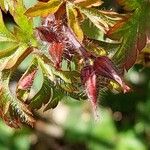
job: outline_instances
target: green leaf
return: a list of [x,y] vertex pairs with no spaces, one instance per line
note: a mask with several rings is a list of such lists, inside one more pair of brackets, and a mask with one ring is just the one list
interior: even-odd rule
[[51,0],[46,3],[42,2],[39,2],[34,6],[28,9],[25,14],[30,17],[41,16],[47,16],[49,14],[54,14],[59,8],[63,2],[64,1],[58,0]]
[[30,103],[29,106],[30,108],[35,109],[40,109],[42,106],[43,105],[49,102],[47,101],[50,101],[51,95],[51,87],[52,83],[51,82],[47,76],[48,75],[43,74],[43,84],[41,88],[36,95],[32,98]]
[[80,74],[76,71],[65,71],[53,70],[52,72],[58,77],[62,79],[65,83],[70,83],[70,84],[77,81],[77,80],[80,76]]
[[[120,25],[116,24],[109,32],[111,31],[112,32],[111,34],[112,38],[117,37],[118,39],[118,37],[122,39],[122,43],[120,45],[117,49],[116,53],[114,54],[113,59],[116,64],[119,64],[124,66],[124,68],[128,70],[135,62],[137,58],[138,53],[143,49],[146,44],[146,32],[147,28],[149,25],[143,23],[143,22],[148,21],[150,9],[150,5],[149,2],[143,2],[141,6],[140,4],[139,7],[137,7],[130,18],[126,19],[124,22],[120,22]],[[142,39],[142,43],[141,41]]]
[[117,0],[117,1],[120,5],[124,6],[124,9],[128,11],[131,11],[136,9],[140,7],[141,7],[141,5],[143,2],[143,0],[131,0],[133,1],[127,0]]
[[79,24],[78,19],[78,17],[77,19],[78,15],[77,11],[72,4],[67,4],[66,7],[67,15],[68,23],[71,28],[74,32],[78,38],[81,43],[84,37],[82,30]]
[[2,13],[0,9],[0,42],[16,42],[16,38],[15,37],[12,33],[8,31],[4,24],[2,16]]
[[12,54],[17,50],[18,46],[19,45],[16,45],[12,47],[7,49],[1,50],[0,51],[0,59],[4,57],[10,56]]
[[32,126],[33,126],[34,120],[32,117],[32,114],[28,109],[25,104],[24,104],[20,101],[10,92],[9,87],[9,83],[11,72],[12,71],[7,70],[0,73],[0,86],[1,84],[0,91],[0,97],[1,101],[0,102],[0,106],[1,116],[4,120],[9,126],[17,128],[19,127],[21,123],[26,123]]
[[16,0],[16,2],[14,2],[11,6],[10,4],[10,9],[9,9],[11,14],[13,17],[16,23],[19,27],[20,28],[15,27],[14,32],[18,40],[18,42],[22,42],[26,43],[31,46],[37,46],[37,42],[33,34],[34,33],[33,30],[33,23],[31,19],[30,19],[24,14],[26,10],[25,8],[22,0]]
[[45,111],[49,110],[50,109],[55,108],[58,104],[59,101],[62,100],[65,94],[64,93],[61,89],[62,88],[55,86],[57,87],[53,87],[52,91],[53,91],[52,97],[50,101],[44,110]]
[[18,48],[12,50],[16,50],[15,51],[12,55],[8,56],[7,55],[7,53],[4,55],[7,56],[7,57],[4,57],[0,59],[0,71],[4,70],[5,69],[11,69],[17,67],[23,60],[27,55],[29,55],[30,52],[31,54],[32,49],[28,48],[29,47],[25,44],[21,44],[23,45],[18,45]]
[[24,59],[24,58],[30,54],[32,50],[31,48],[27,48],[29,47],[25,44],[21,45],[20,45],[13,55],[12,54],[10,58],[9,56],[9,60],[6,56],[7,63],[5,65],[5,69],[12,69],[14,67],[19,65]]
[[79,5],[75,5],[75,7],[79,9],[79,11],[87,17],[98,29],[105,33],[109,30],[109,27],[114,25],[116,21],[121,20],[122,18],[121,14],[120,17],[117,13],[111,12],[100,11],[96,9],[92,8],[85,8]]
[[8,2],[9,3],[11,1],[8,0],[0,0],[0,6],[3,11],[7,12],[9,8]]

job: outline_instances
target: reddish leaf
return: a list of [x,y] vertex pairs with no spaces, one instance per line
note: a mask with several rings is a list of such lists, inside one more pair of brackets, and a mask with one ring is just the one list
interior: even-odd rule
[[140,52],[142,51],[140,50],[144,50],[142,49],[146,46],[147,38],[145,33],[137,33],[137,36],[136,41],[134,46],[133,44],[133,48],[131,50],[130,56],[129,54],[124,64],[125,69],[128,70],[134,65]]
[[94,62],[94,69],[96,74],[99,75],[112,79],[116,81],[121,85],[122,85],[122,81],[118,74],[116,69],[114,65],[109,58],[105,56],[101,56],[101,57],[96,58]]
[[81,71],[81,79],[83,84],[84,84],[86,91],[88,97],[91,102],[92,105],[95,112],[97,105],[97,90],[96,79],[96,75],[94,71],[93,66],[88,66],[84,67]]
[[19,82],[18,85],[18,89],[25,90],[29,89],[32,85],[33,84],[33,80],[37,70],[33,70],[31,73],[26,76],[23,76]]
[[139,52],[146,46],[147,41],[147,37],[145,33],[138,33],[137,42],[137,48]]
[[[90,55],[83,46],[78,40],[77,38],[70,28],[61,20],[56,20],[55,16],[53,15],[51,15],[46,18],[43,23],[43,26],[37,28],[39,36],[41,40],[47,42],[49,45],[51,42],[52,48],[53,49],[49,51],[53,51],[57,49],[58,52],[54,54],[50,53],[56,66],[60,63],[58,63],[60,60],[60,56],[64,55],[63,54],[63,52],[65,52],[65,56],[69,57],[67,58],[72,58],[72,55],[75,53],[77,53],[85,58],[89,57]],[[59,61],[54,59],[57,58],[58,54],[60,55],[59,57]]]
[[116,67],[115,67],[113,63],[109,58],[105,56],[101,56],[101,57],[96,58],[94,62],[94,67],[93,65],[96,75],[100,76],[99,75],[113,80],[119,83],[121,87],[122,87],[124,92],[126,92],[130,90],[130,88],[126,85],[125,84],[121,77],[120,77]]
[[54,42],[50,45],[49,50],[49,52],[51,56],[53,61],[56,68],[59,69],[61,67],[62,57],[64,49],[64,45],[62,43],[58,43]]
[[54,42],[52,41],[58,42],[57,36],[54,31],[53,31],[48,27],[40,26],[42,27],[39,27],[37,28],[38,32],[38,34],[41,40],[43,41],[50,42],[48,43]]

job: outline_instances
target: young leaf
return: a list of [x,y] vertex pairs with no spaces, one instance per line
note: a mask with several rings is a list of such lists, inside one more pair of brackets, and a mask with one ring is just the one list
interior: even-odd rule
[[62,43],[58,43],[54,42],[49,46],[49,53],[51,56],[54,63],[54,65],[57,69],[61,68],[62,57],[64,50],[64,45]]
[[30,93],[30,90],[34,80],[36,72],[37,72],[38,63],[36,58],[34,58],[31,64],[26,71],[22,76],[19,81],[17,85],[16,94],[17,92],[17,98],[23,101],[26,101]]
[[109,79],[111,79],[119,83],[121,87],[125,90],[127,90],[123,88],[125,88],[124,83],[122,79],[119,75],[115,66],[108,57],[104,56],[100,56],[102,57],[98,57],[95,59],[93,67],[95,71],[95,74],[99,76],[99,75],[105,77]]
[[41,16],[47,16],[49,14],[54,14],[59,8],[63,2],[64,1],[58,0],[51,0],[45,3],[46,2],[39,2],[34,6],[28,9],[25,14],[30,17]]
[[96,111],[97,105],[97,87],[96,76],[93,66],[88,66],[84,67],[81,71],[81,80],[86,90],[87,95],[89,99],[91,102],[94,112]]

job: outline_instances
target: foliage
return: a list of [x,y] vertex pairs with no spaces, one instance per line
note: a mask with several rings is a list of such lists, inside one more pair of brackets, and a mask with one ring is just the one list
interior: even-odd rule
[[[33,126],[35,121],[33,113],[35,109],[39,109],[43,106],[45,111],[52,108],[55,108],[60,100],[67,96],[77,99],[90,99],[93,108],[96,112],[98,97],[101,97],[101,92],[108,90],[128,92],[131,89],[126,85],[123,77],[125,72],[134,65],[138,55],[149,41],[149,25],[148,21],[144,24],[144,19],[148,19],[150,15],[150,2],[147,0],[137,0],[131,1],[118,0],[118,2],[123,8],[125,13],[121,14],[107,10],[101,10],[102,1],[78,0],[72,1],[66,0],[51,0],[44,2],[38,2],[33,6],[28,9],[26,9],[22,0],[13,0],[9,1],[5,0],[1,0],[0,3],[1,8],[0,13],[0,42],[3,47],[0,51],[0,115],[9,126],[17,128],[23,123],[26,123]],[[16,92],[14,95],[10,90],[9,84],[14,73],[20,65],[29,55],[32,55],[32,61],[18,82],[16,88]],[[31,91],[35,80],[39,74],[40,71],[42,75],[41,79],[42,83],[41,88],[31,98]],[[12,29],[7,27],[2,14],[9,12],[13,18],[14,22]],[[97,38],[88,34],[90,28],[97,31],[100,34],[101,38]],[[34,20],[37,16],[40,16],[42,20],[40,26],[35,27]],[[142,38],[144,42],[140,42]]]

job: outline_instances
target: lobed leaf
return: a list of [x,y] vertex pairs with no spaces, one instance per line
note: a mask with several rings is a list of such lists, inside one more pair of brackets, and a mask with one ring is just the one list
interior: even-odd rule
[[150,7],[150,3],[148,2],[143,2],[142,5],[138,5],[140,6],[136,8],[131,16],[123,22],[120,22],[113,27],[112,28],[108,33],[109,34],[111,34],[112,38],[117,36],[120,38],[122,38],[122,42],[118,48],[114,56],[113,55],[113,59],[115,63],[120,65],[123,68],[127,70],[134,64],[140,51],[145,47],[147,40],[146,35],[147,25],[142,23],[148,19]]
[[120,14],[120,16],[116,13],[112,12],[100,11],[96,9],[92,8],[85,8],[79,5],[75,5],[75,7],[77,7],[81,13],[85,15],[95,26],[103,32],[105,33],[109,30],[110,26],[113,26],[114,25],[116,21],[122,20],[122,16]]

